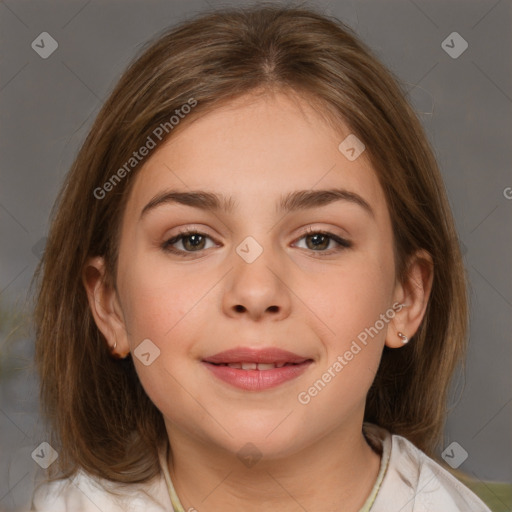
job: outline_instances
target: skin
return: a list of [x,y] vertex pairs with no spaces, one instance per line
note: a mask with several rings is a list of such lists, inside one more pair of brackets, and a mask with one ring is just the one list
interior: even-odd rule
[[[123,217],[115,290],[101,283],[106,264],[101,257],[91,258],[84,271],[84,281],[95,320],[110,346],[123,356],[135,350],[148,337],[161,353],[148,367],[134,357],[138,375],[148,395],[163,414],[173,454],[168,467],[185,510],[212,511],[301,510],[358,512],[376,481],[381,458],[368,446],[361,431],[366,396],[377,370],[384,345],[399,350],[403,345],[398,330],[411,337],[417,331],[425,312],[432,281],[428,255],[420,251],[410,262],[408,280],[401,284],[395,277],[391,222],[383,191],[365,154],[350,162],[337,148],[350,131],[346,125],[334,130],[302,97],[280,92],[273,95],[243,97],[192,121],[151,154],[136,177]],[[275,346],[315,360],[303,375],[274,389],[257,392],[239,390],[215,378],[200,362],[203,358],[236,346],[263,347]],[[322,189],[340,186],[361,195],[374,211],[373,217],[357,204],[345,201],[287,214],[275,212],[279,195],[296,190]],[[360,332],[374,324],[396,302],[407,305],[306,405],[297,402],[297,394],[308,389],[344,353]],[[172,188],[186,191],[201,189],[234,197],[235,205],[233,212],[208,212],[185,205],[167,204],[151,210],[140,219],[142,209],[155,195]],[[189,251],[184,258],[166,251],[161,246],[187,226],[209,236],[195,253],[189,238],[175,243],[174,248]],[[353,246],[334,252],[338,244],[332,240],[316,250],[304,228],[324,229],[350,241]],[[235,250],[248,235],[254,238],[264,250],[254,262],[248,264]],[[263,456],[253,467],[245,467],[236,454],[247,442],[253,443]]]

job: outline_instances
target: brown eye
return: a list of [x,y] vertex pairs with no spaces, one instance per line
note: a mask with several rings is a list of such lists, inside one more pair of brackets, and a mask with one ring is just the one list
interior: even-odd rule
[[308,235],[304,238],[311,243],[306,243],[310,249],[314,250],[319,249],[326,249],[329,245],[330,241],[329,237],[321,233],[316,233],[318,234]]
[[[306,239],[306,249],[319,253],[319,255],[329,255],[351,247],[352,243],[332,233],[310,229],[299,240]],[[330,250],[326,250],[330,245],[332,241],[335,245]]]
[[205,239],[202,235],[198,234],[192,234],[190,235],[186,235],[181,237],[183,245],[186,250],[191,250],[193,251],[197,249],[203,249],[205,244]]
[[[176,236],[168,240],[162,245],[162,249],[165,251],[184,256],[190,253],[198,252],[204,250],[207,239],[212,239],[208,235],[195,231],[183,231]],[[178,245],[181,243],[182,248]],[[179,247],[174,247],[176,244]]]

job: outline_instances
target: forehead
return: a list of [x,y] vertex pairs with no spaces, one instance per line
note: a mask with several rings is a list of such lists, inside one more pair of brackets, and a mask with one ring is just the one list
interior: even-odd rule
[[335,128],[324,117],[313,104],[303,97],[281,93],[271,95],[243,96],[232,102],[193,119],[151,154],[138,173],[128,201],[129,211],[140,213],[148,201],[166,189],[192,190],[197,189],[212,191],[231,199],[235,208],[244,203],[259,205],[277,201],[282,195],[295,190],[324,189],[342,187],[363,196],[378,215],[386,209],[384,196],[376,175],[365,153],[352,162],[337,148],[351,132],[349,127],[341,123]]

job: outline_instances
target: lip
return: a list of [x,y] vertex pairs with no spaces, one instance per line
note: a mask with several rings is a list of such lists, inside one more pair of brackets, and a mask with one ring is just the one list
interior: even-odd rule
[[211,363],[220,364],[225,363],[225,364],[241,362],[260,363],[293,363],[298,364],[310,359],[291,352],[274,347],[255,349],[248,347],[237,347],[232,349],[220,352],[212,356],[207,357],[202,361]]
[[[306,371],[313,360],[294,353],[276,348],[254,349],[243,347],[238,347],[205,358],[202,363],[215,377],[237,388],[249,391],[261,391],[276,387],[299,376]],[[225,366],[231,363],[264,363],[287,364],[282,367],[264,370],[245,370]]]

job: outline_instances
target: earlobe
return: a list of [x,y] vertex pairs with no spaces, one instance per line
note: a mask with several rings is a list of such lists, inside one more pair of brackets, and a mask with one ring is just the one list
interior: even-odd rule
[[400,306],[400,310],[397,309],[395,316],[390,324],[386,338],[386,346],[393,348],[398,348],[408,343],[417,331],[424,317],[427,307],[432,287],[434,270],[432,257],[426,250],[418,250],[410,260],[405,281],[397,284],[395,291],[395,298]]
[[127,340],[126,331],[119,303],[115,289],[107,284],[106,275],[106,267],[104,258],[100,256],[88,259],[83,269],[82,279],[87,295],[90,309],[98,328],[102,333],[106,339],[110,350],[113,356],[117,358],[127,357],[129,351],[129,345]]
[[408,343],[409,339],[407,336],[402,333],[403,332],[398,331],[397,334],[397,336],[401,339],[403,344],[404,344]]

